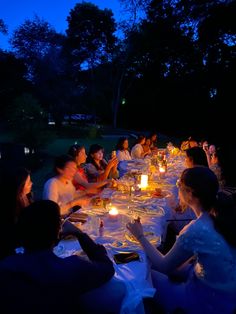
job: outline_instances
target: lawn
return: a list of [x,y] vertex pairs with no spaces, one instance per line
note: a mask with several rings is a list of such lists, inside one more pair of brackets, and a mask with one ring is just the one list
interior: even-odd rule
[[[31,175],[33,183],[33,190],[35,199],[40,199],[42,195],[42,189],[44,184],[47,179],[53,175],[53,163],[55,157],[62,154],[66,154],[70,146],[76,143],[80,145],[84,145],[88,153],[90,145],[95,143],[99,144],[104,147],[105,153],[105,157],[109,159],[110,152],[114,149],[118,139],[120,136],[124,136],[132,134],[139,134],[140,132],[131,131],[119,129],[114,130],[111,128],[105,128],[98,138],[94,138],[82,137],[79,139],[75,137],[71,137],[69,132],[67,136],[65,131],[62,136],[54,136],[46,146],[40,150],[40,163],[34,170],[32,166],[32,173]],[[171,139],[161,134],[158,138],[158,146],[162,148],[162,147],[166,147],[167,142],[171,140],[174,144],[178,145],[176,139]],[[9,132],[0,132],[0,142],[13,142],[14,135]],[[135,138],[130,135],[129,140],[130,148],[134,144]],[[73,132],[74,134],[78,132]]]

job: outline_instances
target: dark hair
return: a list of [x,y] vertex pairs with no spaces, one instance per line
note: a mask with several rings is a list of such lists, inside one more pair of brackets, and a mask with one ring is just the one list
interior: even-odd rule
[[101,159],[100,166],[99,168],[98,164],[94,161],[94,157],[93,159],[92,154],[96,153],[101,150],[104,152],[104,148],[101,145],[97,144],[92,144],[90,147],[88,155],[86,162],[86,163],[90,163],[94,165],[97,170],[102,170],[100,169],[104,170],[106,167],[106,165],[104,161],[102,160]]
[[85,148],[84,146],[76,144],[75,144],[71,146],[68,151],[68,155],[74,158],[74,161],[75,159],[78,155],[80,151],[84,148]]
[[235,197],[233,194],[229,195],[223,192],[219,192],[219,184],[216,176],[213,171],[206,167],[192,167],[184,170],[181,176],[180,181],[187,187],[191,188],[193,195],[198,198],[204,210],[209,213],[214,222],[215,229],[222,235],[229,244],[236,246],[236,233],[235,229],[236,221],[236,214]]
[[[7,207],[9,211],[8,213],[10,216],[10,211],[15,217],[16,218],[17,217],[22,207],[22,205],[20,201],[20,195],[23,190],[27,178],[30,174],[30,171],[27,169],[23,167],[19,167],[15,168],[14,167],[10,169],[2,169],[1,173],[0,184],[0,192],[2,195],[1,199],[3,205],[3,201],[7,196],[6,209]],[[31,192],[28,196],[30,203],[32,200],[32,194]]]
[[73,157],[68,155],[60,155],[55,158],[54,165],[54,170],[57,174],[58,172],[57,168],[58,169],[64,169],[67,163],[70,162],[75,162]]
[[192,161],[194,165],[199,165],[203,166],[208,167],[207,157],[206,154],[202,148],[195,146],[197,147],[192,147],[185,150],[186,154],[186,156],[190,158]]
[[[27,169],[21,167],[13,168],[9,168],[1,169],[0,178],[0,189],[1,209],[0,232],[0,248],[1,246],[0,255],[0,259],[10,255],[14,254],[14,250],[16,246],[16,234],[15,230],[16,226],[16,222],[23,208],[22,204],[19,197],[22,191],[25,184],[27,178],[30,173]],[[29,201],[31,201],[31,197],[29,194]]]
[[155,135],[158,139],[158,135],[157,132],[153,131],[152,133],[151,131],[147,137],[147,138],[151,138],[150,139]]
[[53,244],[57,242],[61,222],[59,205],[53,201],[49,200],[41,200],[33,203],[23,209],[19,217],[19,220],[17,225],[20,243],[25,249],[29,251],[33,251],[43,249],[47,249],[51,248]]
[[144,139],[146,139],[146,136],[144,135],[139,135],[137,139],[136,140],[135,144],[134,145],[138,144]]
[[215,216],[213,216],[213,218],[216,230],[223,235],[226,241],[231,245],[235,247],[236,247],[236,232],[235,228],[236,224],[236,194],[228,194],[223,191],[220,191],[217,196],[217,200],[215,208]]
[[228,146],[226,145],[222,146],[216,148],[216,155],[218,159],[218,163],[221,169],[221,174],[226,186],[231,187],[236,187],[236,169],[235,165],[236,161],[236,149]]
[[196,166],[197,167],[189,168],[185,169],[181,175],[180,180],[185,186],[191,188],[193,195],[197,197],[201,203],[205,211],[210,211],[216,202],[216,196],[219,189],[219,184],[216,176],[213,171],[206,167]]
[[126,140],[128,140],[128,138],[126,137],[120,137],[118,140],[117,144],[116,145],[116,150],[118,150],[123,151],[124,149],[123,145]]

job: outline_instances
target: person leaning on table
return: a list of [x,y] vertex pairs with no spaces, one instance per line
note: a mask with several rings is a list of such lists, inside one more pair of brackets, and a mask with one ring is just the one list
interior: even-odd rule
[[[79,242],[87,257],[86,258],[75,255],[63,258],[56,256],[53,251],[54,246],[58,241],[59,233],[61,228],[60,209],[57,203],[49,200],[43,200],[35,202],[23,210],[20,216],[18,224],[19,238],[24,249],[24,253],[8,257],[0,262],[1,283],[0,284],[0,298],[1,306],[6,309],[3,313],[74,313],[75,309],[77,313],[87,313],[87,307],[91,308],[83,299],[89,291],[91,297],[90,302],[97,304],[99,310],[99,289],[105,287],[104,292],[106,292],[106,285],[114,275],[114,270],[113,263],[108,257],[104,246],[97,244],[86,234],[67,221],[62,227],[62,233],[74,236]],[[106,296],[112,300],[117,300],[117,296],[110,290]],[[106,308],[107,312],[116,313],[115,309],[111,305],[111,308]],[[104,307],[111,303],[104,301]],[[114,302],[114,306],[118,305]]]
[[61,155],[56,158],[54,164],[55,172],[56,174],[44,184],[43,193],[43,199],[55,201],[60,207],[61,215],[65,216],[73,212],[73,208],[76,206],[85,206],[90,202],[90,198],[83,192],[77,192],[72,182],[73,179],[77,171],[77,166],[74,160],[71,156],[67,155]]
[[[177,309],[182,309],[189,313],[193,314],[197,313],[232,314],[236,309],[236,231],[235,227],[236,223],[236,201],[233,195],[229,196],[222,192],[218,192],[219,186],[216,176],[208,167],[195,167],[184,170],[181,176],[179,184],[179,196],[181,201],[186,203],[195,213],[198,218],[183,228],[172,249],[165,255],[161,254],[147,239],[144,235],[141,223],[138,219],[133,223],[128,223],[127,227],[130,231],[138,240],[152,263],[152,267],[155,271],[152,272],[153,285],[157,290],[155,298],[158,303],[160,303],[166,312],[171,312]],[[192,258],[194,262],[194,271],[183,272],[186,281],[178,284],[171,281],[167,275],[180,274],[180,267],[186,265],[190,266],[189,262]]]

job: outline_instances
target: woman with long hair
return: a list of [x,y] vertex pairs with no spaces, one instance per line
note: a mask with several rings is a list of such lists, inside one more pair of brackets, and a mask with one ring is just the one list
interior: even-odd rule
[[[181,308],[188,313],[219,313],[230,314],[234,312],[236,308],[236,231],[235,227],[236,223],[236,207],[235,198],[219,191],[219,186],[217,178],[213,172],[209,168],[203,167],[192,167],[184,170],[179,181],[179,196],[182,202],[184,202],[195,212],[197,219],[193,221],[182,229],[174,245],[168,253],[164,255],[153,246],[150,243],[144,235],[142,226],[139,220],[127,224],[127,227],[140,243],[145,251],[155,270],[152,274],[153,284],[157,290],[155,298],[161,304],[165,311],[170,312]],[[174,272],[179,273],[181,267],[185,266],[193,265],[193,271],[187,272],[186,281],[178,284],[171,282],[167,275],[173,275]],[[188,264],[191,259],[193,264]]]
[[127,137],[120,137],[116,145],[116,155],[118,159],[119,162],[125,160],[131,160],[131,156],[129,150],[129,142]]
[[84,166],[87,157],[85,147],[77,144],[75,144],[70,147],[67,154],[74,158],[75,161],[77,165],[77,171],[74,177],[72,182],[76,189],[77,190],[82,190],[91,193],[99,193],[101,188],[111,182],[109,179],[107,179],[103,181],[94,182],[89,183],[88,180],[85,170]]
[[97,144],[92,144],[90,147],[87,159],[85,168],[89,183],[90,182],[96,182],[103,181],[109,178],[114,178],[114,179],[118,177],[118,169],[117,171],[118,160],[116,156],[112,157],[108,162],[104,159],[104,149],[101,145]]
[[1,258],[11,254],[14,254],[14,250],[17,245],[16,232],[15,227],[22,209],[26,207],[32,203],[32,183],[29,170],[25,168],[21,167],[16,168],[12,167],[11,169],[2,169],[0,177],[0,186],[1,208],[0,240],[1,243],[0,258]]

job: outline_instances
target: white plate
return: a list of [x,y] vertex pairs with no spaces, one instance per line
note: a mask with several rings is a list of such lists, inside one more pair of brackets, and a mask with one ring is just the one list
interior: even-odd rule
[[[150,241],[150,243],[154,244],[158,244],[158,243],[160,240],[160,236],[157,236],[152,232],[145,231],[144,234],[146,238]],[[139,243],[139,242],[131,233],[127,232],[125,232],[125,238],[130,242],[135,243]]]

